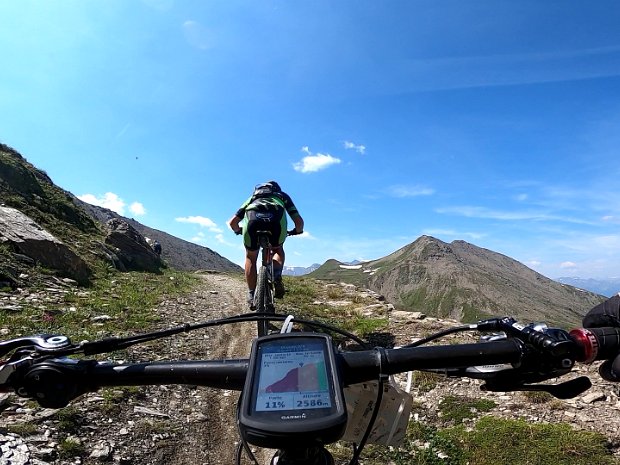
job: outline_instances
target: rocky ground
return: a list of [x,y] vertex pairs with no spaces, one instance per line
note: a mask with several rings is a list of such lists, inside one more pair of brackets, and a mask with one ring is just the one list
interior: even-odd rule
[[[190,464],[233,464],[238,437],[234,419],[238,393],[190,386],[108,389],[84,396],[64,410],[42,409],[32,402],[10,394],[0,394],[0,465],[93,464],[101,463],[169,465]],[[579,367],[574,375],[588,375],[595,385],[583,395],[568,401],[533,402],[521,393],[488,393],[480,391],[480,382],[473,380],[443,380],[430,390],[414,386],[412,394],[416,403],[425,407],[415,418],[420,421],[437,416],[439,401],[449,394],[492,399],[497,403],[491,414],[512,418],[522,418],[532,422],[569,422],[577,428],[597,431],[609,437],[614,448],[620,444],[620,402],[617,385],[604,382],[597,376],[596,367]],[[256,328],[249,323],[215,328],[172,338],[131,350],[126,356],[133,360],[246,357]],[[243,312],[244,284],[238,279],[224,274],[204,274],[200,288],[185,296],[163,302],[158,308],[167,326],[237,314]],[[374,304],[360,309],[363,313],[390,316],[390,330],[397,345],[408,343],[420,335],[454,324],[395,310],[388,304],[378,299]],[[0,296],[0,311],[18,311],[21,299],[52,299],[71,284],[59,281],[37,295],[25,293]],[[258,450],[259,463],[268,463],[269,451]],[[345,290],[352,296],[361,290],[347,286]]]

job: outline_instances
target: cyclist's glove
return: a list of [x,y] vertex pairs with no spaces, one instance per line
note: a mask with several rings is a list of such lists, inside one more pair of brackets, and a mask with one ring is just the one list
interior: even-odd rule
[[[584,328],[611,327],[620,328],[620,295],[616,295],[592,308],[584,317],[582,323]],[[609,381],[620,382],[620,354],[614,358],[604,361],[599,368],[599,373],[603,379]]]
[[584,328],[607,327],[620,327],[620,295],[616,295],[589,310],[583,319],[582,323]]
[[296,230],[297,229],[292,229],[288,231],[287,230],[287,235],[291,236],[295,235],[299,235],[303,233],[303,231],[298,233]]
[[243,231],[240,227],[240,229],[236,231],[234,231],[235,235],[242,235]]

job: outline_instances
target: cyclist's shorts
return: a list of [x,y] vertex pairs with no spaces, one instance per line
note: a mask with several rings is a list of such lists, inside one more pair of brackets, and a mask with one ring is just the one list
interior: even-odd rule
[[286,239],[287,225],[287,221],[284,209],[276,209],[272,211],[264,211],[250,210],[246,211],[245,218],[246,224],[243,235],[245,248],[251,251],[259,250],[258,237],[257,231],[268,231],[270,234],[270,244],[276,247],[282,245]]

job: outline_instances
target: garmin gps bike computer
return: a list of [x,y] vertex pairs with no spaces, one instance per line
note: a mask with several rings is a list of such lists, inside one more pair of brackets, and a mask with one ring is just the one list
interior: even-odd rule
[[341,438],[346,426],[347,414],[331,338],[323,333],[298,333],[276,334],[257,338],[253,343],[245,385],[241,398],[238,419],[241,435],[248,443],[267,448],[300,447],[329,444]]

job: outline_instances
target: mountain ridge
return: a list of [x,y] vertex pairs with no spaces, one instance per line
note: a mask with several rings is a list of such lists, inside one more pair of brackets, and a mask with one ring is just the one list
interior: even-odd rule
[[336,280],[364,286],[383,295],[400,309],[422,312],[442,318],[451,318],[469,322],[493,316],[508,315],[527,320],[550,321],[563,327],[578,325],[586,311],[604,300],[603,296],[554,281],[534,271],[510,257],[482,248],[461,240],[446,243],[430,236],[422,237],[383,258],[363,263],[358,267],[345,266],[336,260],[329,260],[320,268],[308,276],[320,279]]
[[566,284],[600,294],[605,296],[610,297],[620,292],[620,278],[591,278],[569,277],[560,277],[555,280],[561,283]]
[[[47,174],[30,163],[20,154],[9,146],[0,143],[0,194],[1,204],[18,210],[65,244],[79,256],[83,258],[91,269],[99,266],[105,254],[101,254],[106,236],[105,224],[109,220],[117,218],[128,223],[143,236],[157,239],[164,247],[162,255],[167,265],[175,269],[188,271],[205,270],[241,272],[242,268],[208,248],[191,243],[161,231],[156,230],[104,208],[91,205],[80,200],[73,194],[56,185]],[[11,247],[0,243],[0,275],[13,281],[16,276],[27,271],[24,267]]]
[[119,218],[125,221],[135,228],[139,233],[150,240],[156,240],[162,245],[162,257],[168,265],[175,269],[185,271],[209,270],[237,272],[241,272],[242,268],[207,247],[201,246],[145,225],[132,218],[123,217],[112,210],[86,203],[74,196],[74,201],[77,205],[102,224],[113,218]]

